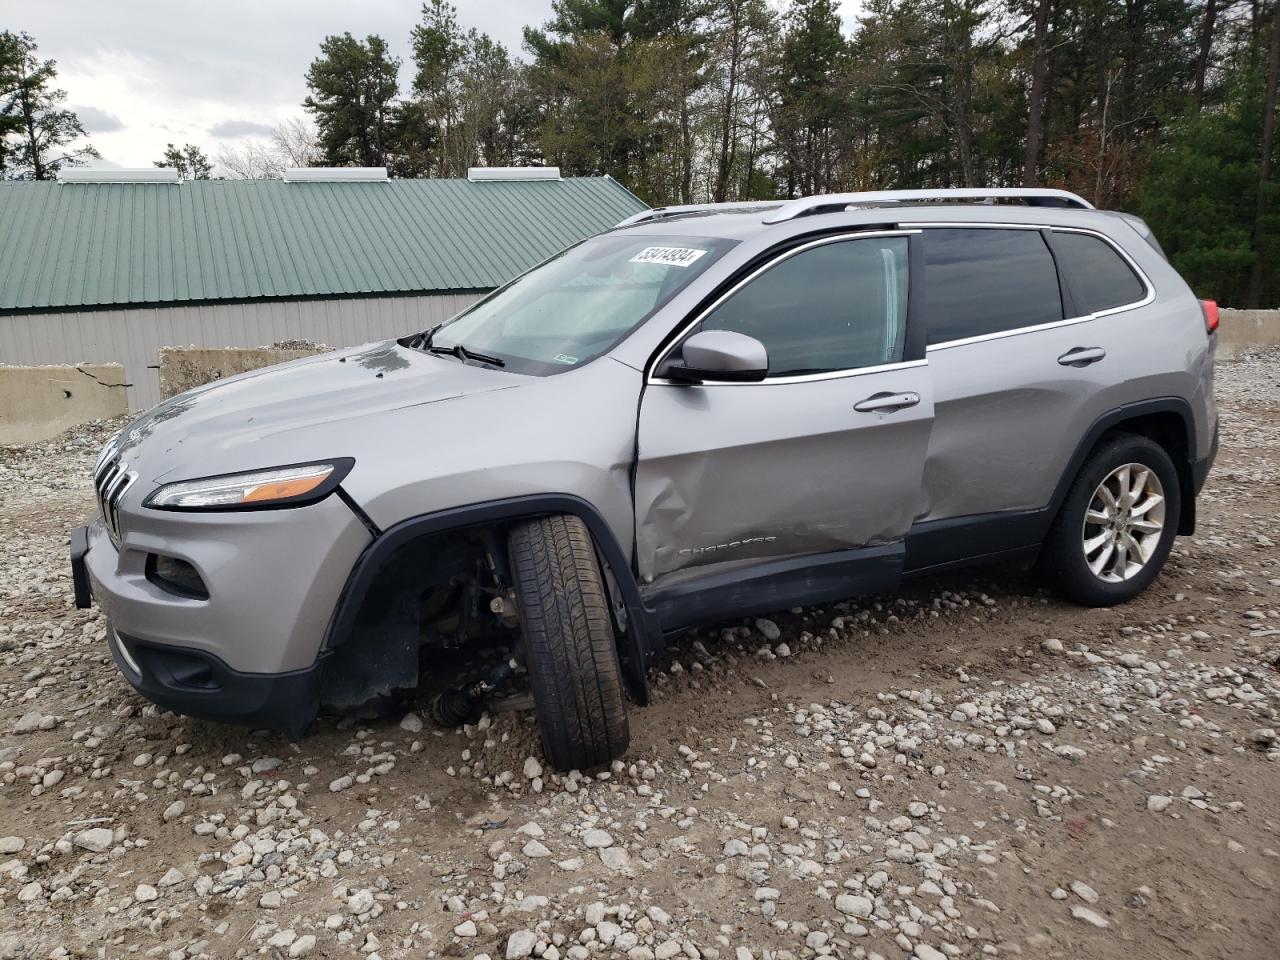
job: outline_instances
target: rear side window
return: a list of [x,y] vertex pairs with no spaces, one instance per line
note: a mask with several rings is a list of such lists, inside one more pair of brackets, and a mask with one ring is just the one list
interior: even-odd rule
[[1054,253],[1076,305],[1078,314],[1093,313],[1133,303],[1145,298],[1145,287],[1130,267],[1112,246],[1098,237],[1086,234],[1054,231],[1053,238]]
[[1054,261],[1040,231],[973,228],[931,228],[923,230],[928,341],[931,345],[1063,320],[1061,295]]
[[731,330],[759,339],[768,351],[770,377],[822,374],[896,362],[902,360],[907,308],[908,238],[894,236],[830,242],[796,253],[774,264],[715,308],[700,325],[703,330]]

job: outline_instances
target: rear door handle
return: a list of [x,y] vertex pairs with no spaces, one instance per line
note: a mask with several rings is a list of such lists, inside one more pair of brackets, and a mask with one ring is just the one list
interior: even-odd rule
[[1099,361],[1105,358],[1106,352],[1102,347],[1076,347],[1057,358],[1057,362],[1064,366],[1083,367]]
[[882,392],[873,395],[854,405],[854,410],[858,412],[890,412],[916,405],[920,402],[920,396],[913,392],[896,393]]

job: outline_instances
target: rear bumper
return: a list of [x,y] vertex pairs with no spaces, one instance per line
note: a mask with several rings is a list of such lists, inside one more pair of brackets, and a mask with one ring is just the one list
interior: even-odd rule
[[146,642],[119,634],[109,625],[107,635],[109,649],[119,671],[132,686],[147,699],[175,713],[209,720],[226,721],[276,730],[294,738],[300,738],[318,714],[321,662],[301,670],[277,674],[254,674],[233,670],[213,654],[189,648]]

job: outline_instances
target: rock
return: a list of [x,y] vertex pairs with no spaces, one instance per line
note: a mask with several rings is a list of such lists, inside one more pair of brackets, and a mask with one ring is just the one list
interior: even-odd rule
[[259,900],[259,906],[264,909],[272,910],[277,909],[281,906],[282,900],[281,894],[278,891],[270,890],[263,893]]
[[723,849],[723,855],[727,858],[749,855],[749,847],[744,841],[739,838],[733,838],[725,842]]
[[1035,723],[1036,728],[1041,734],[1050,735],[1056,733],[1056,727],[1051,721],[1046,718],[1036,718]]
[[167,806],[162,814],[162,818],[165,822],[169,822],[181,816],[185,810],[185,802],[181,800],[177,800]]
[[279,758],[275,757],[266,757],[255,759],[251,765],[251,769],[254,774],[263,773],[273,771],[282,765],[283,761]]
[[977,704],[970,702],[963,702],[956,705],[955,709],[951,715],[951,720],[959,722],[975,720],[978,715],[979,711]]
[[344,775],[330,782],[329,789],[332,792],[340,792],[345,790],[352,786],[353,782],[353,778],[349,775]]
[[775,655],[781,658],[788,658],[793,654],[788,644],[784,643],[779,643],[774,650]]
[[159,899],[159,892],[155,887],[145,884],[139,884],[136,888],[134,894],[134,899],[139,902],[151,902]]
[[26,842],[24,838],[16,836],[9,836],[0,839],[0,854],[11,854],[16,853],[24,849]]
[[313,952],[317,943],[317,938],[311,934],[305,934],[294,941],[290,946],[288,951],[291,958],[297,958],[307,956]]
[[1106,918],[1094,911],[1086,907],[1080,906],[1073,906],[1071,909],[1072,916],[1099,929],[1105,929],[1109,927],[1109,922]]
[[1128,669],[1134,670],[1142,668],[1143,660],[1139,655],[1132,653],[1127,653],[1121,655],[1118,659],[1119,663]]
[[84,830],[77,833],[73,839],[73,843],[80,848],[96,853],[101,853],[110,849],[113,843],[113,834],[111,830],[99,827]]
[[29,712],[22,715],[15,724],[13,731],[17,734],[26,734],[38,730],[44,717],[39,712]]
[[912,829],[913,824],[910,818],[903,816],[896,816],[888,822],[889,829],[900,833],[906,832]]
[[531,955],[537,942],[537,937],[533,932],[526,930],[520,930],[510,934],[506,946],[505,954],[506,960],[520,960]]
[[1249,739],[1251,742],[1259,745],[1266,746],[1276,742],[1278,738],[1277,731],[1273,728],[1257,728],[1250,732]]
[[1172,797],[1161,795],[1152,795],[1148,797],[1146,806],[1148,811],[1155,813],[1160,813],[1165,811],[1172,803]]
[[523,772],[525,778],[531,780],[542,776],[543,769],[539,761],[534,757],[530,756],[524,761]]
[[758,618],[755,622],[756,629],[770,642],[777,642],[781,637],[781,630],[775,622],[769,619],[763,618]]
[[946,955],[933,947],[926,944],[916,943],[913,948],[915,954],[918,960],[947,960]]
[[599,829],[588,829],[582,835],[582,840],[585,846],[590,849],[597,849],[606,848],[612,846],[614,841],[611,835],[606,831]]
[[1081,881],[1076,880],[1069,884],[1071,891],[1087,903],[1091,904],[1095,904],[1099,901],[1099,896],[1095,890]]
[[167,888],[175,886],[184,882],[185,876],[181,871],[176,868],[171,868],[158,880],[158,886]]
[[375,899],[373,893],[367,889],[360,889],[350,894],[347,899],[347,907],[349,912],[354,915],[359,915],[369,912],[373,907],[375,903]]
[[928,804],[918,801],[908,804],[908,814],[914,818],[920,818],[926,816],[929,811]]
[[551,855],[551,851],[540,841],[536,839],[530,839],[524,846],[522,850],[525,856],[532,858],[544,858]]
[[472,919],[467,919],[453,928],[453,933],[460,938],[468,939],[476,937],[478,932],[476,923]]
[[869,898],[857,895],[841,894],[836,897],[835,904],[837,910],[841,913],[862,919],[869,918],[872,914],[875,905]]
[[1064,653],[1064,647],[1061,640],[1056,638],[1047,638],[1041,642],[1041,649],[1047,653],[1056,654],[1060,654]]
[[613,871],[623,871],[630,868],[630,855],[626,849],[619,847],[609,847],[599,850],[600,858],[605,867]]
[[405,714],[401,720],[399,725],[401,729],[411,733],[418,733],[422,731],[424,725],[422,719],[413,711]]

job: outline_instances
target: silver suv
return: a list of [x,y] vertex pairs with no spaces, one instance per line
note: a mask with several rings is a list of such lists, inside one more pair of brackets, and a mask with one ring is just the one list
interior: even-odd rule
[[437,696],[433,712],[444,723],[466,722],[493,697],[532,695],[548,759],[556,768],[588,768],[620,756],[628,746],[627,701],[647,702],[647,663],[682,627],[896,588],[906,577],[989,560],[1035,560],[1050,587],[1078,604],[1109,605],[1135,597],[1158,575],[1176,535],[1193,532],[1196,497],[1216,453],[1217,421],[1212,385],[1217,307],[1197,300],[1141,221],[1055,190],[1003,190],[852,193],[777,203],[653,209],[562,252],[433,330],[257,371],[182,394],[139,417],[106,445],[94,476],[101,516],[71,536],[78,604],[100,603],[117,667],[144,696],[174,711],[303,733],[318,712],[389,707],[454,656],[481,656],[465,684]]

